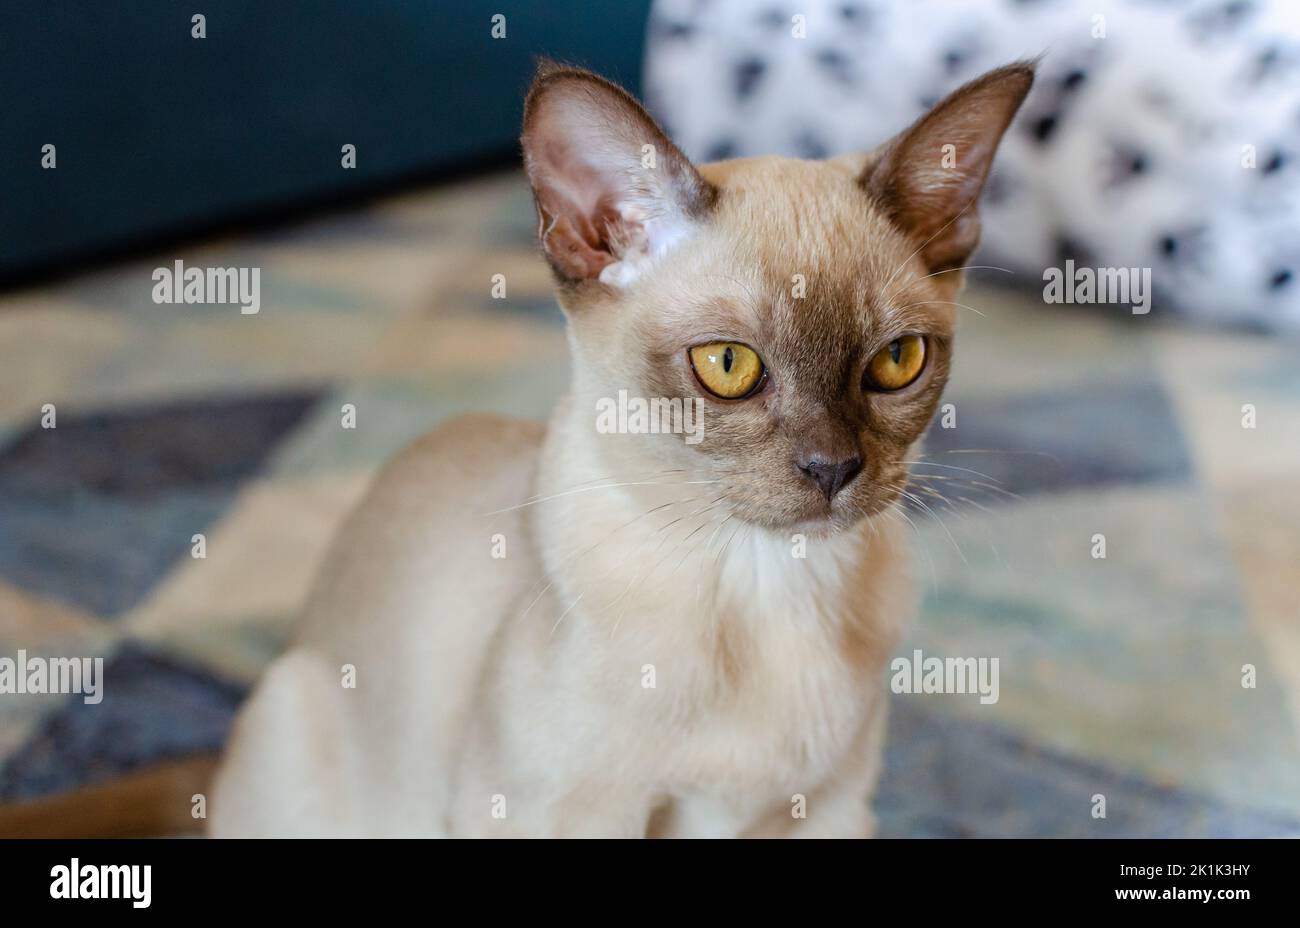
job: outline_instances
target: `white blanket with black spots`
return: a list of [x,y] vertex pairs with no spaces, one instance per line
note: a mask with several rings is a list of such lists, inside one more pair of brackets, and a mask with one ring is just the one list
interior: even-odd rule
[[982,72],[1010,61],[1043,55],[1035,88],[1002,147],[983,202],[984,245],[973,263],[1006,267],[1021,281],[1041,288],[1045,269],[1073,261],[1091,268],[1150,268],[1155,311],[1268,329],[1300,330],[1300,0],[656,0],[650,25],[645,91],[649,104],[690,157],[708,160],[758,153],[818,157],[872,147],[903,127],[949,90]]

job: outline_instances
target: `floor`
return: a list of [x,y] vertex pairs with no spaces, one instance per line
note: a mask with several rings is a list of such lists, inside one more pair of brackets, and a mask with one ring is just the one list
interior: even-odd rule
[[[278,232],[210,242],[0,298],[0,652],[105,657],[104,702],[86,706],[78,696],[0,695],[0,801],[33,798],[219,747],[240,699],[281,643],[331,532],[385,458],[447,415],[475,409],[541,418],[565,386],[566,343],[545,268],[533,251],[531,201],[521,177],[509,172],[403,197]],[[1000,700],[989,706],[968,695],[896,695],[879,810],[884,835],[1079,836],[1300,835],[1300,343],[1180,327],[1162,317],[1064,309],[978,282],[967,292],[952,386],[956,428],[933,428],[926,452],[949,482],[931,482],[933,512],[911,512],[926,600],[902,653],[1000,657]],[[151,272],[180,258],[187,264],[261,267],[262,311],[242,316],[236,307],[155,305]],[[507,299],[490,298],[496,273],[507,278]],[[344,404],[356,406],[356,429],[340,427]],[[57,428],[40,428],[44,405],[54,404]],[[1255,407],[1256,427],[1243,428],[1243,405]],[[192,556],[201,534],[207,557]]]

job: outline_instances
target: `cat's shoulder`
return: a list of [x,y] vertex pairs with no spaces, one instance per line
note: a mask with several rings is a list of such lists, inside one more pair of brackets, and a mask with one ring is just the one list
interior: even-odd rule
[[359,522],[378,522],[386,533],[392,527],[446,526],[459,518],[470,519],[472,515],[517,503],[530,496],[546,427],[542,423],[487,414],[453,416],[410,443],[377,472],[356,512]]
[[509,467],[534,459],[545,435],[546,426],[539,422],[496,415],[475,413],[451,417],[405,447],[386,468],[390,477],[411,474],[422,477],[437,476],[481,476],[487,471]]
[[[510,509],[531,497],[543,425],[486,414],[451,418],[413,442],[382,467],[338,534],[320,572],[320,577],[296,639],[332,648],[358,634],[356,616],[374,614],[377,601],[389,604],[382,611],[394,641],[406,632],[402,623],[434,602],[444,606],[469,596],[485,603],[476,615],[490,610],[486,589],[494,584],[509,594],[511,577],[526,583],[532,579],[526,545],[513,546],[510,571],[502,571],[500,561],[492,560],[488,540],[494,533],[520,540],[526,534],[519,512]],[[467,539],[482,538],[482,545],[467,545]],[[373,632],[373,621],[363,627]]]

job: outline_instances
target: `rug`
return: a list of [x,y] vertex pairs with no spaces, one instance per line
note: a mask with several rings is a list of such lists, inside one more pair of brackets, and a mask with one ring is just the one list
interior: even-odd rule
[[[535,252],[531,198],[521,175],[511,171],[415,193],[286,228],[151,256],[0,298],[0,655],[102,656],[106,685],[98,705],[75,695],[0,695],[0,802],[35,798],[222,746],[237,705],[281,645],[332,533],[384,460],[447,416],[473,410],[543,418],[566,385],[567,347],[546,268]],[[1000,658],[998,702],[967,695],[891,695],[891,731],[878,803],[882,834],[898,836],[1172,836],[1300,835],[1300,343],[1181,326],[1160,316],[1056,307],[976,277],[964,300],[947,427],[936,421],[924,452],[929,475],[910,514],[925,602],[899,653]],[[155,304],[152,271],[180,259],[187,265],[260,267],[261,311],[247,316],[237,306]]]

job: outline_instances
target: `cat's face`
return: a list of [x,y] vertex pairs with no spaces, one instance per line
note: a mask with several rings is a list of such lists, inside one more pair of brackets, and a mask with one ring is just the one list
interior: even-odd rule
[[908,453],[936,410],[949,371],[961,266],[979,238],[974,204],[1000,137],[1030,85],[1032,70],[1017,65],[991,74],[957,92],[902,135],[873,154],[818,162],[761,157],[692,167],[629,96],[586,72],[546,68],[533,87],[525,119],[524,149],[539,208],[541,242],[558,277],[575,353],[575,402],[593,405],[619,396],[680,401],[703,416],[675,434],[640,434],[648,459],[710,481],[736,517],[768,528],[813,531],[846,527],[896,501],[906,480]]
[[916,247],[872,208],[848,164],[759,159],[701,167],[700,174],[719,190],[713,214],[686,247],[676,248],[620,296],[589,301],[572,315],[579,361],[608,396],[624,388],[633,396],[698,398],[703,417],[699,442],[688,444],[685,436],[643,436],[675,443],[678,465],[698,476],[723,480],[717,488],[738,517],[773,528],[818,529],[830,519],[841,527],[894,501],[905,480],[907,452],[932,417],[947,377],[954,318],[952,274],[920,279],[929,272],[911,257]]

